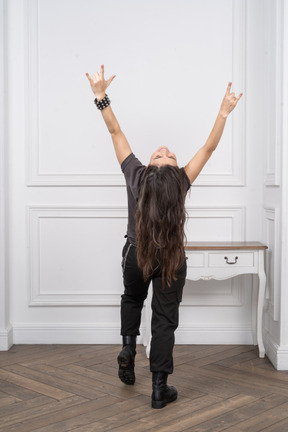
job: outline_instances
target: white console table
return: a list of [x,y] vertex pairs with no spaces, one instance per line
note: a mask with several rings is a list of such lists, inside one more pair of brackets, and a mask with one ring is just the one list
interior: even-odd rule
[[[259,357],[263,358],[265,355],[262,332],[262,321],[266,281],[266,277],[264,267],[264,250],[268,248],[263,244],[256,242],[188,242],[185,248],[187,259],[187,279],[194,281],[201,280],[212,280],[210,279],[221,280],[228,279],[241,274],[258,274],[259,281],[258,288],[258,296],[253,295],[252,313],[253,333],[254,345],[258,344],[259,352]],[[147,325],[151,322],[151,310],[152,290],[150,288],[146,304],[146,317],[147,327],[143,342],[146,347],[147,356],[149,358],[151,337],[151,325]]]

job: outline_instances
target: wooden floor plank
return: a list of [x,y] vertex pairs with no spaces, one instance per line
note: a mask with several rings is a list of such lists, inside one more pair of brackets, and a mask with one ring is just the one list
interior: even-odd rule
[[10,416],[14,414],[20,413],[33,408],[50,403],[55,401],[54,399],[44,396],[37,396],[36,398],[30,399],[26,401],[18,401],[12,405],[7,406],[0,409],[0,424],[1,422],[1,418],[4,417]]
[[[72,351],[76,349],[74,345],[22,345],[18,346],[14,346],[7,352],[0,352],[0,367],[8,366],[9,365],[19,363],[19,359],[23,364],[25,361],[30,362],[34,360],[40,362],[42,359],[45,363],[47,357],[51,355],[59,356],[60,353],[67,353]],[[24,348],[28,346],[30,349]]]
[[72,396],[74,397],[63,399],[60,401],[56,401],[54,400],[51,402],[28,408],[24,411],[8,415],[1,418],[0,431],[5,432],[9,430],[9,426],[21,423],[21,425],[25,423],[28,419],[30,423],[34,419],[42,418],[44,416],[48,413],[49,417],[51,418],[58,412],[63,410],[68,407],[73,407],[73,410],[87,401],[83,398],[76,396]]
[[233,427],[238,425],[241,421],[246,421],[246,427],[245,431],[254,430],[249,427],[249,421],[253,421],[253,417],[258,416],[266,417],[265,416],[266,411],[272,408],[277,407],[282,404],[284,399],[283,396],[274,395],[270,395],[270,396],[258,399],[247,405],[241,406],[237,409],[230,411],[219,416],[209,420],[197,425],[197,432],[218,432],[225,431],[229,427],[233,428]]
[[1,397],[0,400],[0,416],[3,408],[4,407],[11,405],[16,405],[14,404],[18,402],[22,402],[22,400],[20,399],[18,399],[13,396],[7,396],[6,394],[6,397]]
[[227,349],[207,356],[203,358],[202,357],[195,360],[189,361],[189,365],[190,364],[197,367],[204,367],[204,366],[218,362],[222,360],[226,360],[228,358],[234,358],[235,356],[239,356],[239,354],[247,354],[252,352],[252,358],[258,357],[258,350],[257,348],[257,352],[254,347],[248,346],[235,346],[237,347],[229,348]]
[[[3,370],[8,370],[19,376],[27,378],[36,381],[45,387],[47,386],[55,389],[64,391],[65,393],[70,392],[70,397],[72,394],[84,397],[88,399],[96,399],[105,396],[106,394],[91,385],[91,383],[87,383],[83,380],[77,379],[71,380],[71,375],[67,374],[65,370],[60,373],[58,368],[54,368],[47,365],[42,364],[37,368],[35,364],[33,369],[17,364],[7,367]],[[42,391],[42,387],[38,390],[45,395]],[[55,397],[57,396],[57,392],[55,391]],[[40,366],[40,372],[38,369]]]
[[275,382],[276,380],[267,376],[259,376],[253,373],[244,372],[240,370],[234,371],[236,369],[219,366],[218,364],[214,364],[207,367],[198,369],[198,373],[201,374],[203,370],[206,370],[209,376],[213,376],[224,379],[238,385],[243,385],[251,389],[251,391],[263,391],[263,395],[266,391],[268,394],[274,392],[288,397],[288,387],[286,382],[280,379]]
[[[11,426],[5,427],[5,432],[30,432],[35,430],[39,431],[43,428],[46,428],[56,432],[56,427],[57,423],[61,422],[64,424],[70,420],[75,424],[75,419],[89,418],[89,414],[99,410],[101,411],[107,405],[113,407],[116,401],[116,398],[107,396],[98,400],[92,401],[88,401],[85,403],[78,404],[75,406],[71,406],[65,409],[61,408],[60,403],[64,403],[66,401],[58,401],[58,410],[56,404],[54,412],[45,414],[43,415],[34,416],[29,419],[25,419]],[[67,431],[62,427],[61,432]]]
[[187,429],[200,424],[204,421],[208,419],[210,420],[216,418],[222,414],[227,413],[250,403],[256,398],[240,394],[232,398],[230,398],[198,411],[194,413],[192,417],[191,414],[184,416],[179,417],[178,419],[161,424],[161,432],[179,432],[187,430]]
[[5,393],[8,395],[16,397],[16,398],[24,401],[25,400],[32,399],[39,396],[39,393],[36,392],[19,385],[12,383],[4,378],[2,381],[0,378],[0,387],[3,393]]
[[93,422],[97,424],[99,420],[110,417],[111,413],[115,413],[126,412],[127,415],[132,408],[149,404],[149,397],[141,395],[132,399],[121,401],[117,401],[111,405],[104,406],[100,409],[95,409],[85,413],[77,417],[77,419],[71,417],[64,421],[59,422],[55,422],[46,427],[38,428],[36,432],[63,432],[63,431],[67,432],[75,429],[75,425],[79,426],[83,426],[86,428]]
[[[163,424],[181,418],[186,415],[193,416],[195,412],[206,407],[212,406],[217,402],[221,401],[223,399],[215,396],[205,395],[192,401],[187,398],[180,401],[179,400],[170,405],[168,409],[156,410],[144,410],[142,406],[136,414],[136,418],[134,421],[130,421],[130,416],[127,416],[126,421],[120,427],[120,423],[115,429],[109,429],[109,424],[107,430],[107,431],[111,430],[119,432],[132,431],[160,430],[158,426]],[[84,432],[84,428],[83,430],[77,430],[74,432]],[[97,425],[91,425],[91,429],[89,432],[93,431],[92,427]],[[151,405],[151,401],[149,401],[149,408]]]
[[[286,402],[281,404],[262,413],[255,415],[249,419],[239,422],[237,426],[234,426],[225,430],[225,432],[246,432],[250,430],[254,432],[259,432],[264,431],[266,432],[266,428],[272,428],[281,421],[284,421],[288,419],[288,402]],[[287,429],[284,428],[281,432],[286,432]]]
[[127,432],[131,431],[216,432],[283,432],[288,430],[288,373],[284,371],[276,371],[267,358],[262,359],[258,358],[258,349],[253,346],[197,345],[176,345],[174,349],[174,373],[168,377],[168,384],[176,387],[178,391],[178,400],[161,410],[151,409],[152,377],[145,347],[137,345],[136,368],[136,382],[134,386],[127,386],[119,380],[117,358],[121,345],[113,345],[27,345],[15,346],[8,352],[0,353],[0,432]]
[[35,380],[27,378],[17,374],[2,369],[0,372],[0,377],[1,379],[19,386],[47,396],[53,397],[55,399],[60,400],[72,396],[73,394],[64,390],[60,390],[55,387],[49,386]]

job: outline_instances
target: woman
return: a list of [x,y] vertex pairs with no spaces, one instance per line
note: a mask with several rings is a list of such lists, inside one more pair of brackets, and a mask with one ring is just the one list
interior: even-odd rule
[[129,386],[135,383],[134,363],[136,354],[136,338],[139,332],[143,303],[147,296],[148,288],[151,281],[153,285],[152,312],[152,335],[150,355],[150,370],[152,374],[152,408],[163,408],[168,403],[177,399],[177,389],[167,385],[167,376],[173,372],[173,361],[174,333],[178,325],[178,311],[186,275],[186,263],[184,251],[185,195],[216,148],[222,135],[228,114],[234,109],[242,95],[237,96],[230,92],[232,83],[229,83],[213,128],[205,144],[183,169],[178,167],[176,156],[166,147],[160,147],[152,155],[148,167],[144,166],[134,155],[112,111],[109,99],[105,92],[116,75],[111,76],[108,80],[104,80],[104,65],[101,65],[100,73],[96,72],[92,78],[87,74],[93,93],[96,97],[95,104],[101,111],[104,120],[111,135],[117,158],[126,179],[128,202],[128,219],[127,240],[122,253],[123,280],[125,289],[121,302],[121,334],[123,338],[123,346],[118,358],[120,380]]

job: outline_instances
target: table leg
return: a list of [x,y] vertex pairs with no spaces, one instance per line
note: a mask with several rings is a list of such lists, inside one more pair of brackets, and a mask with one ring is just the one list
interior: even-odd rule
[[262,330],[263,309],[264,305],[264,301],[266,282],[266,277],[264,269],[264,251],[260,250],[262,251],[259,251],[259,274],[258,272],[259,280],[258,298],[257,313],[257,337],[259,352],[259,357],[262,358],[265,356],[265,349],[263,341]]
[[259,282],[258,275],[254,274],[252,274],[252,331],[253,343],[254,345],[258,345],[257,336],[257,314],[258,296]]

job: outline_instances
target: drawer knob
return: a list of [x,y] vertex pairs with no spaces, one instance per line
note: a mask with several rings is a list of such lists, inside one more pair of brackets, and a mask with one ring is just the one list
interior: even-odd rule
[[232,263],[232,265],[237,263],[238,258],[236,255],[235,260],[234,262],[229,261],[231,262],[228,261],[228,257],[225,256],[224,258],[226,261],[226,263],[231,265]]

